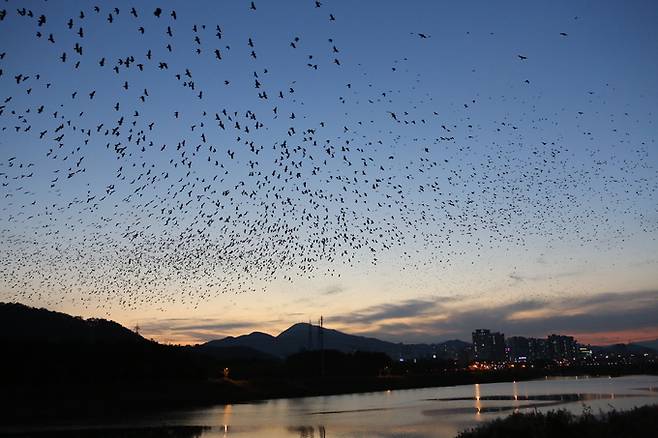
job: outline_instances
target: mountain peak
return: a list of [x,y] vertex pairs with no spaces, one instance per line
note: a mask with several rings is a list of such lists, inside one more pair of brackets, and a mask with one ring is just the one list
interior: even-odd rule
[[316,330],[320,327],[309,323],[299,322],[301,323],[296,323],[280,333],[277,337],[278,338],[292,335],[296,335],[302,333],[308,335],[309,330]]

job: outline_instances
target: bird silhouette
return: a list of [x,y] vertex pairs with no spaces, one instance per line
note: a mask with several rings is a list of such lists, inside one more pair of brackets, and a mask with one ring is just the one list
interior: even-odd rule
[[[530,64],[526,55],[491,57],[468,53],[453,59],[438,25],[419,33],[409,25],[356,35],[318,0],[297,6],[293,15],[275,14],[270,4],[231,9],[209,3],[209,12],[181,3],[177,11],[127,6],[74,6],[41,4],[1,12],[2,35],[11,42],[0,56],[0,78],[4,95],[0,108],[1,150],[0,281],[8,296],[46,304],[74,303],[107,311],[117,307],[133,311],[173,305],[194,307],[226,294],[260,292],[299,281],[314,281],[350,272],[368,279],[384,263],[387,272],[411,273],[408,288],[432,289],[446,272],[470,269],[470,262],[497,261],[502,253],[527,255],[542,246],[597,252],[618,251],[628,239],[653,239],[657,230],[655,220],[656,176],[650,110],[629,104],[630,96],[605,82],[569,83],[570,100],[564,100],[533,66],[557,61],[561,49],[570,47],[580,34],[541,30],[556,53],[533,51]],[[467,23],[450,37],[466,46],[506,47],[510,42],[491,27],[477,33]],[[505,71],[501,85],[486,85],[481,71]],[[281,19],[275,32],[265,32],[263,22]]]

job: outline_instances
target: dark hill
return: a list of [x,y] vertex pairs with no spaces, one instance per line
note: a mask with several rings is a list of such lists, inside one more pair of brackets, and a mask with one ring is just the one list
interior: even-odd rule
[[0,303],[0,382],[39,382],[44,383],[65,382],[159,381],[164,379],[185,380],[203,380],[220,373],[219,369],[212,358],[183,347],[163,345],[146,339],[115,322],[102,319],[85,319],[43,309],[38,309],[15,303]]
[[91,344],[100,342],[107,343],[138,343],[147,341],[139,335],[115,322],[103,319],[74,317],[63,313],[41,309],[33,308],[17,303],[0,303],[0,339],[13,342],[84,343]]
[[203,347],[225,348],[226,347],[244,347],[258,351],[273,356],[279,356],[279,352],[276,343],[276,339],[272,336],[268,334],[260,332],[253,332],[253,333],[236,337],[228,337],[221,340],[214,340],[203,344]]
[[[357,351],[374,352],[384,352],[388,354],[394,354],[399,349],[396,344],[373,338],[351,335],[332,329],[322,328],[322,342],[325,349],[330,349],[348,353]],[[299,323],[292,326],[278,335],[276,339],[282,355],[287,356],[305,349],[320,349],[320,327],[304,323]]]
[[658,338],[654,340],[637,342],[635,345],[639,345],[644,347],[649,348],[655,351],[658,351]]
[[[13,303],[0,303],[0,413],[0,424],[83,418],[123,416],[136,412],[244,399],[248,396],[246,390],[222,379],[224,364],[217,358],[188,347],[164,345],[146,339],[115,322],[99,319],[87,319]],[[254,362],[251,358],[244,361],[250,363]]]
[[629,344],[615,344],[606,346],[598,347],[592,347],[593,350],[598,351],[603,351],[607,353],[611,353],[621,355],[633,355],[640,356],[645,354],[649,354],[654,355],[656,351],[648,347],[638,344],[631,343]]

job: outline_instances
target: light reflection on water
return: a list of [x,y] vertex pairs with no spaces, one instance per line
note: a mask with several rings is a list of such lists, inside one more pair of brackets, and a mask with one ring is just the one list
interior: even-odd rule
[[482,406],[480,399],[480,384],[475,384],[474,387],[474,394],[475,404],[476,414],[479,416],[481,412]]
[[[106,437],[109,428],[144,428],[168,426],[182,426],[174,433],[170,430],[160,436],[185,438],[248,437],[263,436],[275,438],[343,438],[372,437],[389,438],[402,436],[417,438],[452,438],[461,430],[512,412],[534,409],[541,411],[564,408],[579,414],[586,405],[594,411],[615,409],[623,410],[642,405],[658,403],[658,376],[629,376],[617,378],[567,378],[543,380],[376,392],[372,393],[273,400],[257,403],[227,405],[155,415],[120,424],[95,425],[103,430]],[[81,436],[94,437],[93,431],[89,431]],[[206,426],[200,430],[192,426]]]

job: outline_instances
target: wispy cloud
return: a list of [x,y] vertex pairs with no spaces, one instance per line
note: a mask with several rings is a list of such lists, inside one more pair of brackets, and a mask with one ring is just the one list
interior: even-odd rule
[[[549,333],[588,334],[590,339],[596,339],[596,333],[605,333],[609,339],[612,332],[637,332],[644,329],[658,335],[658,290],[630,292],[611,292],[589,296],[549,300],[529,300],[493,305],[469,303],[468,307],[444,306],[438,303],[421,300],[413,300],[371,308],[338,318],[331,318],[342,323],[360,325],[359,333],[397,341],[430,342],[448,338],[459,338],[468,340],[473,329],[482,327],[501,330],[510,335],[544,336]],[[395,320],[404,317],[403,321]]]
[[554,279],[573,277],[583,274],[586,271],[580,270],[573,270],[571,271],[557,272],[553,273],[537,274],[524,274],[517,272],[513,272],[508,275],[509,278],[518,282],[531,281],[544,281]]
[[321,294],[326,296],[335,295],[343,292],[347,289],[339,285],[333,285],[324,289],[320,292]]
[[348,315],[332,317],[332,321],[343,323],[364,324],[370,324],[392,319],[417,317],[437,309],[438,304],[435,299],[411,299],[399,303],[383,304],[366,308]]

